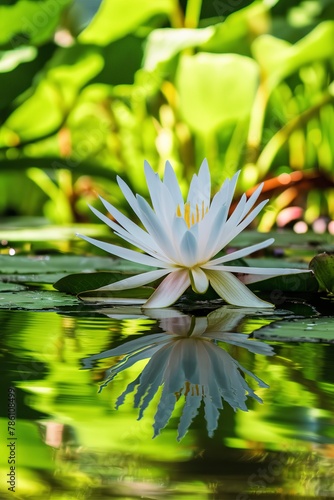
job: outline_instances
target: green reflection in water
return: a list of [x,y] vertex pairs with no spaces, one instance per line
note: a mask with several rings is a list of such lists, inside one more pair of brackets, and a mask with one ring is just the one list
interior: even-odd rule
[[[283,492],[301,497],[334,496],[332,482],[334,440],[332,426],[334,381],[332,373],[333,347],[326,345],[309,346],[275,343],[276,356],[270,357],[255,354],[237,345],[227,347],[228,353],[244,366],[270,385],[270,389],[256,389],[264,404],[249,400],[247,413],[232,410],[227,404],[223,410],[213,439],[208,437],[203,410],[194,420],[189,431],[180,443],[175,440],[183,406],[181,397],[168,424],[161,434],[152,440],[152,425],[159,403],[160,391],[147,407],[144,418],[138,422],[138,410],[134,408],[130,396],[117,411],[114,407],[116,400],[147,364],[145,360],[123,371],[99,394],[98,387],[105,380],[111,365],[111,358],[102,359],[90,370],[81,370],[83,359],[119,346],[148,334],[161,334],[159,320],[136,315],[126,319],[93,313],[66,315],[51,313],[15,312],[7,311],[0,314],[2,329],[2,401],[6,400],[6,390],[9,385],[16,386],[18,447],[18,489],[22,498],[46,499],[137,498],[231,498],[256,497],[260,494],[280,498]],[[237,333],[249,332],[249,324],[265,325],[272,319],[254,315],[242,319],[234,329]],[[8,472],[7,456],[0,453],[0,471],[2,475]],[[4,407],[1,414],[1,438],[6,427],[6,416]],[[3,499],[8,492],[3,480],[0,491]],[[120,357],[113,359],[114,366],[121,361]]]

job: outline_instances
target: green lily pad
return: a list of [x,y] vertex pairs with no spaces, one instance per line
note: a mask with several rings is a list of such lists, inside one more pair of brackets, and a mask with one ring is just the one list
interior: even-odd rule
[[106,272],[100,272],[96,273],[88,273],[72,274],[64,277],[55,283],[53,287],[62,292],[76,295],[82,292],[91,290],[91,291],[110,284],[125,278],[127,276],[132,276],[132,274],[126,275],[120,273]]
[[0,255],[0,274],[8,274],[23,273],[27,274],[40,273],[49,273],[62,272],[65,274],[76,272],[90,272],[99,270],[122,271],[134,273],[149,269],[145,266],[120,259],[109,257],[90,256],[90,257],[71,255],[31,256],[16,256]]
[[258,330],[254,333],[254,337],[261,339],[282,341],[287,342],[319,342],[334,343],[334,318],[318,317],[315,319],[301,319],[290,321],[284,321],[273,323]]
[[330,293],[334,293],[334,255],[323,253],[316,256],[311,260],[310,265],[310,269],[312,269],[322,289],[326,290]]
[[[271,291],[279,290],[283,292],[306,292],[313,293],[318,291],[319,287],[318,283],[316,279],[312,273],[303,273],[301,274],[296,274],[276,276],[276,277],[248,285],[251,290],[256,291]],[[287,267],[294,267],[292,266],[284,266]]]
[[79,294],[80,299],[86,302],[94,303],[99,304],[111,303],[124,304],[143,304],[150,296],[154,292],[154,288],[144,286],[133,289],[111,292],[105,292],[93,290],[94,291],[89,291]]
[[54,291],[29,291],[9,292],[5,293],[0,296],[0,309],[27,309],[31,310],[56,309],[60,307],[81,305],[80,300],[73,296]]
[[15,283],[5,282],[7,283],[1,283],[0,281],[0,292],[15,292],[25,290],[26,288],[25,286]]

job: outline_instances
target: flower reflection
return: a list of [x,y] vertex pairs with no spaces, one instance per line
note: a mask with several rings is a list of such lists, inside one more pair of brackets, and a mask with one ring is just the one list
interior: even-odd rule
[[184,436],[203,402],[208,434],[212,436],[218,424],[219,412],[223,407],[223,399],[235,410],[240,409],[247,412],[246,399],[250,397],[262,403],[261,399],[246,382],[244,374],[255,380],[260,387],[269,387],[266,383],[244,367],[225,350],[218,342],[222,342],[245,348],[250,352],[269,356],[274,354],[272,346],[249,339],[248,335],[233,332],[240,321],[249,312],[254,313],[254,309],[235,309],[225,306],[204,317],[196,317],[183,314],[177,311],[156,310],[154,314],[164,332],[141,337],[99,354],[84,359],[84,368],[90,368],[95,360],[113,356],[123,356],[121,360],[109,369],[100,390],[113,380],[115,376],[141,360],[150,358],[146,366],[136,379],[131,382],[117,400],[116,408],[123,404],[126,396],[136,390],[134,397],[134,406],[139,409],[139,420],[161,385],[162,391],[154,422],[154,438],[166,426],[179,399],[184,396],[185,403],[178,427],[178,441]]

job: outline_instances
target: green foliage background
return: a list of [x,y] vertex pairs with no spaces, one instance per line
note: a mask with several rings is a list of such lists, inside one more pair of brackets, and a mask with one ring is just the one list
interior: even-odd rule
[[[184,188],[204,157],[208,157],[215,187],[243,166],[239,194],[266,179],[265,196],[270,196],[272,202],[259,223],[260,230],[271,230],[282,210],[297,207],[298,216],[310,224],[321,215],[334,220],[334,141],[333,78],[334,0],[255,1],[231,0],[224,1],[124,0],[5,0],[0,6],[0,215],[43,215],[55,223],[93,220],[86,203],[96,203],[98,192],[121,207],[123,202],[114,181],[118,173],[137,191],[146,194],[142,163],[146,159],[162,174],[165,160],[171,160]],[[288,212],[287,221],[297,217]]]

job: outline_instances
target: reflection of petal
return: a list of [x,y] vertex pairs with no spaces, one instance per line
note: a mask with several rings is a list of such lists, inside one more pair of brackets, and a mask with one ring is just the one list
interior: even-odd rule
[[[103,359],[109,357],[113,357],[117,356],[126,355],[130,356],[131,354],[141,350],[149,348],[156,344],[160,345],[160,342],[168,342],[170,339],[164,334],[154,334],[147,336],[138,338],[127,342],[117,347],[103,352],[98,354],[87,357],[83,361],[84,368],[90,368],[95,360]],[[146,356],[149,357],[150,355]]]
[[274,355],[272,347],[256,340],[249,339],[248,335],[234,332],[246,313],[254,315],[254,309],[249,310],[224,306],[205,317],[197,317],[186,315],[176,311],[152,311],[160,319],[159,323],[164,332],[139,337],[107,351],[87,358],[84,362],[86,368],[92,366],[92,361],[112,356],[124,357],[108,370],[106,379],[101,388],[105,387],[118,374],[141,360],[150,358],[142,371],[135,380],[128,384],[125,390],[117,399],[116,408],[123,404],[127,395],[134,393],[134,406],[139,409],[139,419],[143,417],[144,412],[161,386],[161,395],[154,420],[154,436],[158,435],[167,424],[173,412],[176,403],[181,397],[185,402],[178,428],[178,440],[182,439],[203,403],[208,435],[212,436],[218,424],[219,415],[225,401],[235,410],[247,411],[246,401],[248,397],[262,402],[245,379],[244,374],[255,381],[260,387],[268,387],[263,381],[243,366],[226,351],[219,343],[223,342],[244,348],[253,353],[265,355]]
[[218,332],[214,332],[210,334],[206,334],[206,338],[211,338],[214,340],[218,340],[230,344],[246,348],[249,351],[254,353],[261,354],[269,356],[274,355],[274,351],[272,346],[263,343],[259,343],[251,339],[249,339],[247,334]]

